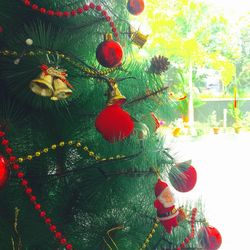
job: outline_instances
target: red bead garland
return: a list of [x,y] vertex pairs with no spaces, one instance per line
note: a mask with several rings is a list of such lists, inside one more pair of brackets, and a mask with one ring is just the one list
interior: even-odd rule
[[[18,179],[20,179],[21,183],[21,187],[22,186],[25,188],[25,192],[34,206],[34,209],[38,211],[41,218],[44,218],[45,223],[48,224],[50,231],[55,234],[54,235],[61,245],[65,246],[66,250],[72,250],[73,248],[74,247],[70,244],[66,242],[68,241],[64,238],[61,237],[63,237],[61,232],[58,232],[56,227],[53,223],[52,225],[52,220],[48,217],[46,216],[46,212],[41,210],[41,204],[37,202],[37,200],[36,196],[34,196],[32,192],[33,192],[32,188],[28,186],[28,182],[24,177],[24,173],[18,169],[20,169],[20,165],[16,163],[16,157],[12,155],[13,150],[9,146],[9,141],[3,137],[5,137],[5,132],[1,131],[0,132],[1,144],[5,147],[5,151],[9,154],[9,158],[10,166],[11,164],[13,170],[17,171],[17,175]],[[30,1],[26,0],[24,2],[24,4],[29,6],[30,5]],[[32,5],[32,9],[33,7],[35,5]]]
[[192,212],[191,221],[191,232],[184,240],[176,249],[176,250],[180,250],[186,247],[184,246],[189,243],[191,239],[195,238],[194,237],[195,231],[195,226],[194,226],[196,214],[197,214],[197,208],[193,208]]
[[[108,14],[107,11],[103,10],[102,6],[100,5],[96,5],[92,2],[91,2],[88,4],[84,4],[83,7],[80,7],[74,10],[74,9],[70,11],[63,11],[65,12],[59,11],[51,10],[46,10],[46,8],[42,7],[37,6],[39,5],[33,4],[29,1],[31,0],[23,0],[24,5],[31,8],[34,10],[38,11],[42,14],[45,14],[50,16],[65,17],[73,17],[77,15],[87,11],[90,9],[94,10],[101,13],[104,18],[110,23],[114,23],[113,22],[111,18]],[[114,28],[112,30],[115,37],[119,39],[119,35],[116,28],[115,27],[110,25],[110,26]]]

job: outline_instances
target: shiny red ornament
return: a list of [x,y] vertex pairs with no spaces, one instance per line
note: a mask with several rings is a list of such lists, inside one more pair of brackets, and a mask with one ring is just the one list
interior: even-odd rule
[[133,131],[134,127],[134,123],[129,113],[125,111],[118,105],[112,105],[108,106],[100,112],[96,119],[95,124],[97,130],[101,133],[104,138],[105,139],[111,143],[113,143],[117,141],[120,141],[128,137]]
[[0,155],[0,190],[5,186],[7,181],[8,181],[10,170],[9,172],[9,168],[6,160],[3,156]]
[[198,238],[199,242],[204,250],[215,250],[219,249],[222,243],[222,238],[220,232],[215,228],[211,226],[205,226],[201,228],[198,233]]
[[112,37],[109,33],[109,35],[107,35],[106,40],[99,44],[99,45],[96,50],[96,57],[99,63],[103,66],[109,68],[116,67],[120,65],[121,65],[122,61],[123,54],[123,50],[120,44],[112,39]]
[[169,174],[169,178],[170,182],[175,189],[180,192],[188,192],[193,189],[196,183],[197,179],[197,173],[194,167],[190,165],[185,163],[181,163],[181,164],[172,167]]
[[138,15],[142,13],[144,9],[145,6],[144,1],[145,0],[129,0],[127,4],[127,8],[130,13],[130,14],[134,15]]

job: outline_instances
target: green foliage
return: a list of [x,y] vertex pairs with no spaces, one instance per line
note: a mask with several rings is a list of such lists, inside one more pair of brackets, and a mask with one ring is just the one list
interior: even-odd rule
[[[139,249],[142,245],[153,225],[156,214],[153,204],[155,199],[154,185],[157,180],[155,168],[166,177],[175,160],[170,157],[164,143],[151,126],[149,135],[142,139],[135,132],[124,141],[109,144],[95,129],[95,120],[98,114],[106,106],[107,92],[106,78],[116,79],[122,94],[127,97],[127,103],[122,107],[130,113],[133,119],[144,124],[152,111],[160,119],[172,119],[176,114],[175,107],[170,101],[166,90],[159,91],[167,85],[161,77],[148,73],[149,59],[142,62],[136,60],[128,36],[123,36],[128,30],[128,14],[125,0],[114,1],[98,1],[111,15],[121,36],[121,43],[124,48],[123,66],[104,76],[90,77],[82,68],[95,71],[104,70],[97,62],[95,55],[96,48],[103,40],[103,34],[110,31],[110,26],[98,12],[91,10],[75,17],[65,18],[50,17],[25,6],[22,1],[0,1],[0,19],[5,31],[0,37],[0,81],[0,121],[1,129],[5,130],[16,157],[22,157],[26,160],[20,165],[35,195],[48,215],[75,249],[87,250],[100,249],[109,249],[108,244],[113,244],[106,232],[119,227],[112,235],[112,239],[120,249]],[[14,233],[13,222],[15,207],[20,207],[18,227],[21,237],[23,249],[32,250],[65,249],[54,240],[47,227],[32,206],[19,186],[18,181],[13,171],[9,182],[0,193],[1,204],[0,209],[0,250],[11,250],[11,238]],[[67,69],[68,81],[74,86],[73,95],[66,100],[55,102],[32,93],[29,86],[31,81],[39,77],[41,64]],[[158,229],[150,243],[150,248],[176,247],[190,231],[187,220],[174,230],[173,236],[165,233],[162,227]],[[84,5],[80,0],[70,4],[67,0],[33,1],[47,9],[69,10]],[[187,57],[194,56],[194,51],[186,51],[192,48],[199,51],[200,47],[193,38],[182,43]],[[51,145],[69,141],[81,142],[82,147],[64,146],[51,149]],[[28,37],[34,41],[32,46],[26,46],[25,41]],[[101,162],[90,156],[92,152],[101,157]],[[90,152],[83,151],[84,146],[88,146]],[[35,152],[42,152],[40,157],[35,156]],[[27,160],[27,155],[33,156],[33,160]],[[154,93],[160,92],[148,97],[147,92]],[[20,57],[19,65],[13,62]],[[4,154],[4,149],[1,145],[0,154]],[[49,152],[45,153],[42,148],[49,148]],[[179,18],[178,22],[182,23],[187,21]],[[173,50],[179,56],[177,47]],[[197,245],[195,239],[190,245]]]

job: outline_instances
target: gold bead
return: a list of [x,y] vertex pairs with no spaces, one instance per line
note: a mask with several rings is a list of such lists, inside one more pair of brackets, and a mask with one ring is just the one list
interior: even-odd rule
[[116,155],[117,160],[118,159],[122,157],[120,155]]
[[101,161],[106,161],[106,158],[102,158]]
[[64,54],[60,54],[61,58],[65,58],[65,55]]
[[38,55],[42,55],[44,53],[42,51],[38,50],[37,53]]
[[155,223],[153,227],[156,228],[159,226],[158,223]]
[[153,236],[151,232],[148,236],[148,237],[150,240]]
[[33,156],[32,155],[28,155],[27,158],[28,160],[32,160]]
[[90,151],[89,154],[89,156],[92,156],[90,157],[94,156],[94,152],[92,151]]
[[152,229],[151,234],[154,234],[155,233],[155,229]]
[[32,51],[30,51],[29,54],[30,56],[34,56],[36,54]]
[[48,153],[49,149],[48,148],[44,148],[43,151],[44,153]]
[[77,142],[76,146],[79,147],[81,147],[81,143],[79,142]]
[[146,238],[145,243],[148,244],[149,242],[148,238],[147,240]]
[[87,146],[84,146],[83,149],[84,151],[88,151],[89,150]]
[[113,160],[115,158],[113,157],[109,157],[109,160]]
[[95,160],[99,161],[101,159],[100,156],[96,156],[95,159]]
[[55,145],[54,143],[51,147],[51,149],[55,150],[57,147],[56,143]]
[[53,53],[51,51],[47,51],[48,55],[49,54]]
[[59,146],[62,147],[65,145],[65,142],[63,141],[59,143]]
[[18,162],[21,163],[25,160],[22,158],[18,158]]
[[73,145],[73,141],[71,139],[69,142],[68,140],[68,145]]
[[37,152],[36,151],[35,156],[39,157],[41,154],[41,152]]
[[142,247],[144,249],[148,246],[144,243]]

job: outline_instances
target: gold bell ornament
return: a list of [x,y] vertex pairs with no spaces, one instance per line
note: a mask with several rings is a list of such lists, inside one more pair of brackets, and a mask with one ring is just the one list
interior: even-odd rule
[[109,106],[115,104],[120,104],[120,105],[126,102],[126,97],[122,95],[118,87],[118,84],[113,80],[109,80],[109,86],[108,97],[107,106]]
[[65,70],[60,69],[52,67],[48,67],[47,65],[42,65],[41,68],[42,71],[37,79],[32,80],[30,84],[31,91],[38,95],[46,97],[51,97],[51,100],[55,100],[53,101],[64,99],[68,97],[72,94],[72,90],[71,89],[73,88],[67,80],[66,78],[67,76]]
[[32,80],[30,84],[30,89],[36,94],[45,97],[49,97],[53,95],[53,78],[52,76],[47,74],[44,72],[42,72],[37,79]]
[[52,98],[51,96],[51,100],[58,101],[56,100],[66,99],[68,97],[72,95],[72,91],[65,82],[61,81],[63,80],[59,78],[56,78],[53,83],[54,92]]

